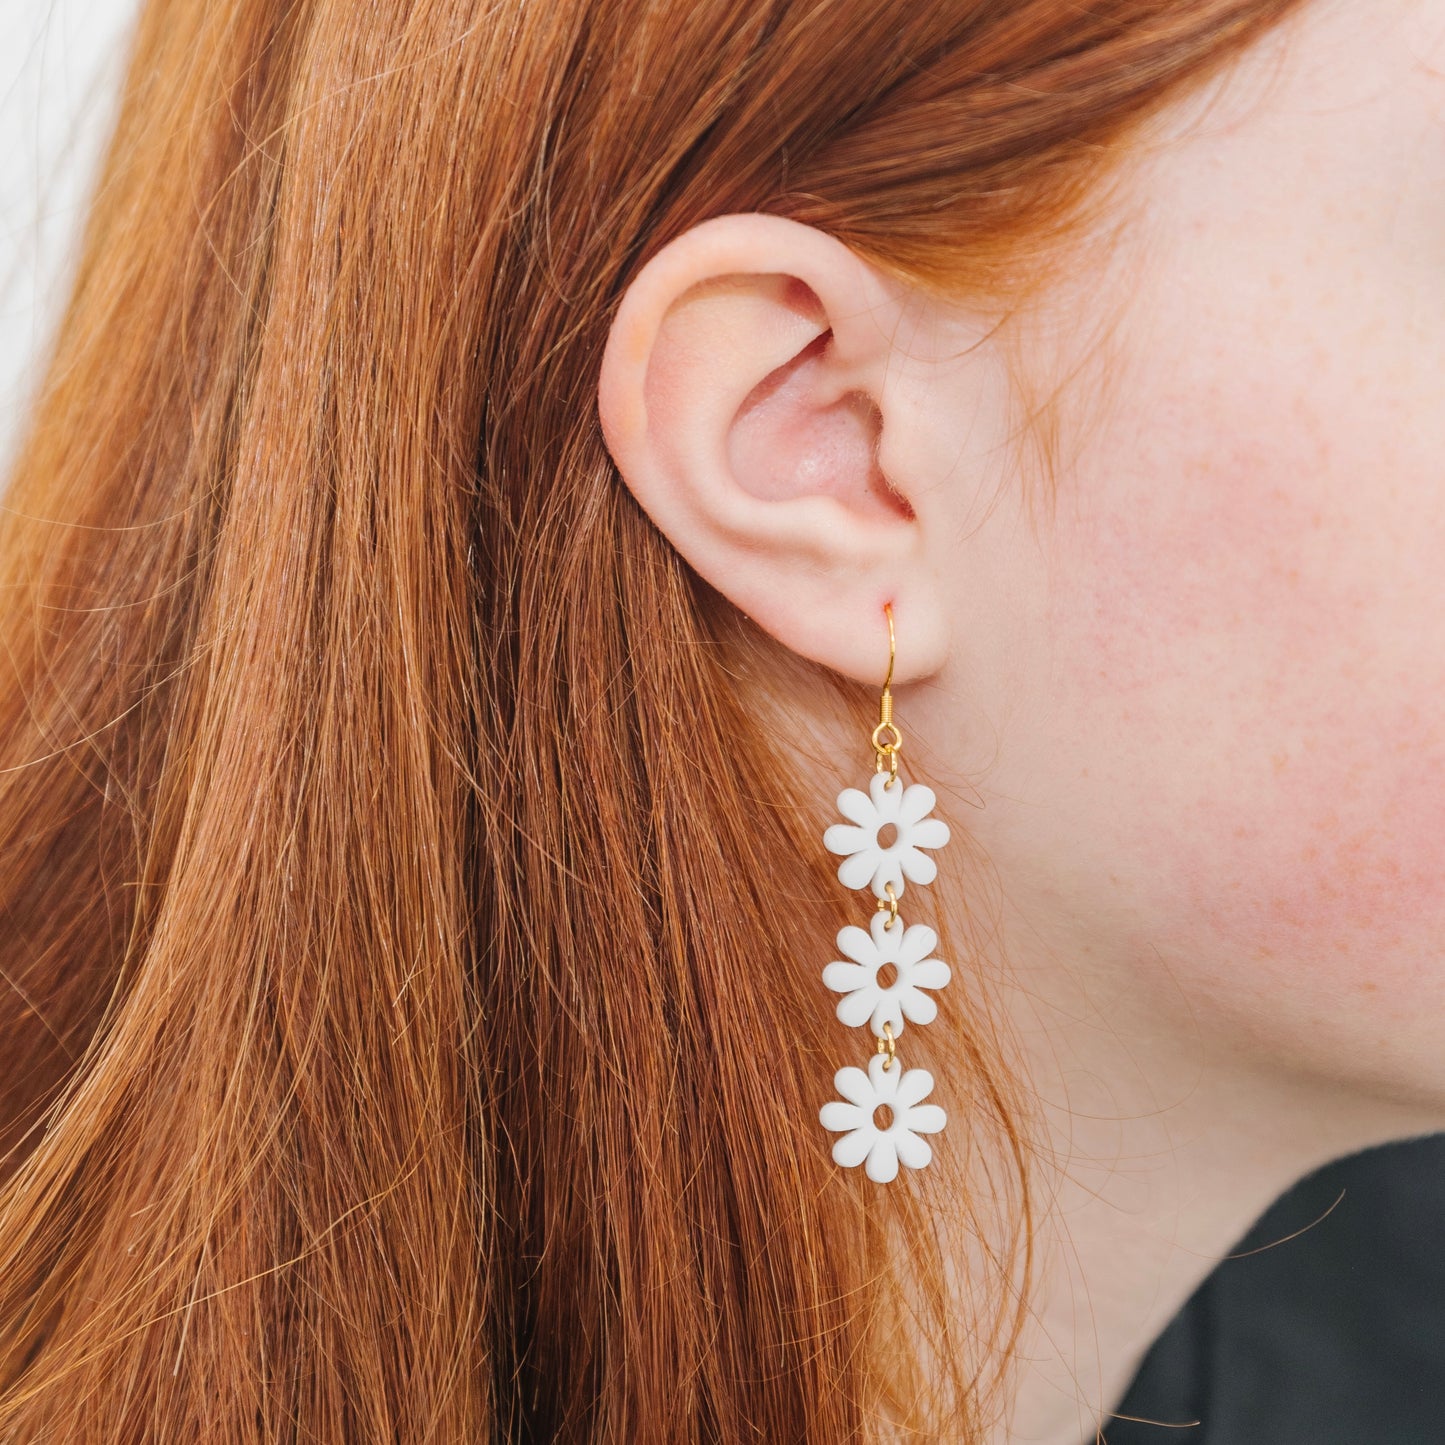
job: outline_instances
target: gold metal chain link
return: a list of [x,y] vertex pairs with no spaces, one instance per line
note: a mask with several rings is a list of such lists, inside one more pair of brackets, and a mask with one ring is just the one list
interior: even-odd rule
[[885,1072],[891,1068],[896,1059],[897,1053],[896,1041],[891,1022],[885,1022],[883,1030],[883,1034],[878,1038],[875,1053],[885,1056],[882,1067]]
[[891,930],[899,917],[899,903],[893,883],[889,882],[885,886],[886,898],[878,899],[875,906],[875,912],[887,912],[890,916],[884,926],[886,930]]

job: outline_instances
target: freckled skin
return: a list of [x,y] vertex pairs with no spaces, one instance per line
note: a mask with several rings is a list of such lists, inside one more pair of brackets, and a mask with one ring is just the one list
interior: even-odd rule
[[960,615],[977,614],[981,579],[1009,578],[1016,613],[1040,625],[995,628],[928,704],[930,727],[960,726],[945,710],[963,697],[978,746],[969,768],[990,798],[973,829],[1016,889],[1020,914],[1068,901],[1071,931],[1057,946],[1113,960],[1122,985],[1283,1063],[1399,1094],[1445,1093],[1445,602],[1445,38],[1445,4],[1397,0],[1321,12],[1287,58],[1264,46],[1204,122],[1187,108],[1168,118],[1126,193],[1138,208],[1105,281],[1091,275],[1041,325],[1069,316],[1081,338],[1107,334],[1093,354],[1061,355],[1073,378],[1060,400],[1069,449],[1054,509],[1036,529],[1004,516],[970,538],[970,557],[951,563]]

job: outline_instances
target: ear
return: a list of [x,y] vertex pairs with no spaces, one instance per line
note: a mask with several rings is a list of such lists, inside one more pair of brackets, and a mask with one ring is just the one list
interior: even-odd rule
[[885,605],[891,604],[897,638],[896,681],[916,680],[941,668],[949,647],[949,616],[933,559],[947,554],[934,532],[945,523],[919,479],[927,474],[928,367],[904,349],[919,330],[910,295],[835,239],[811,226],[759,213],[710,218],[669,243],[646,263],[624,295],[608,336],[599,381],[599,417],[610,453],[639,503],[697,573],[792,651],[861,681],[880,682],[889,657]]

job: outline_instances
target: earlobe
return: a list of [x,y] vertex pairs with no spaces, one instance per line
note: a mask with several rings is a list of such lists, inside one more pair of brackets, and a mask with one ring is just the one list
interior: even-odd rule
[[[928,566],[927,525],[906,485],[907,453],[901,417],[919,414],[899,352],[899,335],[908,318],[904,292],[832,237],[805,225],[768,215],[729,215],[694,226],[650,259],[628,288],[609,332],[599,383],[599,413],[605,440],[623,478],[652,520],[700,575],[787,647],[846,675],[873,682],[888,651],[884,605],[891,604],[900,640],[897,681],[927,676],[943,664],[949,635],[942,595]],[[885,476],[880,450],[896,470]]]

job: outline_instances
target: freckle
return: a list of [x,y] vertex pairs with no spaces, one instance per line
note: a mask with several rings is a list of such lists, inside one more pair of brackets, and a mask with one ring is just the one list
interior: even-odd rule
[[1301,857],[1304,860],[1312,860],[1318,857],[1319,851],[1317,847],[1313,845],[1308,845],[1302,850]]
[[1287,753],[1273,754],[1271,760],[1274,772],[1279,773],[1288,765],[1289,758]]
[[1361,983],[1360,987],[1362,992],[1369,993],[1374,993],[1378,991],[1378,984],[1371,980],[1366,980]]

